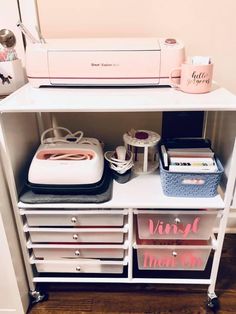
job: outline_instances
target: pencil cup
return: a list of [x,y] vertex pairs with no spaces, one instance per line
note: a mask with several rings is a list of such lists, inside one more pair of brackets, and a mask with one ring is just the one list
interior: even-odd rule
[[[183,64],[182,64],[180,68],[176,68],[172,70],[169,77],[171,86],[176,88],[184,92],[189,93],[206,93],[211,91],[212,84],[213,68],[213,64],[200,65],[196,65],[185,63]],[[174,80],[173,76],[177,71],[180,72],[180,84],[177,84]]]

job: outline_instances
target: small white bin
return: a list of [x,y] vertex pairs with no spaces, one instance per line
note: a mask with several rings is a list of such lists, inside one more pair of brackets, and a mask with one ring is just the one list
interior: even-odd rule
[[30,236],[31,242],[36,243],[123,243],[124,237],[124,233],[127,233],[128,231],[126,227],[122,228],[32,228],[27,226],[23,228],[25,232],[29,232]]
[[33,249],[34,257],[42,259],[51,259],[53,260],[69,258],[87,258],[120,259],[124,257],[125,249],[126,249],[125,245],[75,245],[65,244],[63,245],[31,244],[27,247]]
[[16,90],[25,84],[25,79],[23,69],[21,62],[21,60],[17,59],[16,60],[10,61],[6,61],[0,62],[0,95],[8,95]]
[[123,273],[124,266],[127,265],[127,261],[115,261],[109,260],[111,261],[92,260],[88,259],[72,261],[71,260],[67,261],[44,260],[40,260],[32,259],[30,264],[35,264],[36,268],[38,272],[67,273],[104,273],[114,273],[119,274]]
[[33,227],[38,226],[71,226],[76,227],[87,226],[85,227],[101,226],[105,227],[109,226],[113,227],[123,226],[124,220],[125,215],[127,215],[127,211],[113,210],[84,210],[80,211],[72,210],[36,210],[21,210],[21,214],[26,216],[27,221],[28,225]]

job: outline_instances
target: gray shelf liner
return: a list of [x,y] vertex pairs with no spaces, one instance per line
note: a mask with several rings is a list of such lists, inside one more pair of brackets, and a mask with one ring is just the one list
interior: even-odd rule
[[109,201],[112,197],[112,185],[113,187],[112,180],[111,181],[108,188],[104,193],[93,195],[64,195],[42,194],[37,194],[33,192],[30,190],[24,191],[20,197],[19,200],[24,203],[33,204],[38,204],[59,203],[101,203]]

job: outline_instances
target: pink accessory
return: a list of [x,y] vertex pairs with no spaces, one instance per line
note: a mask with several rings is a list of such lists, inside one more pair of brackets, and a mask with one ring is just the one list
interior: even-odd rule
[[[170,82],[171,86],[181,90],[182,91],[188,93],[205,93],[210,92],[212,84],[213,68],[213,64],[197,65],[185,63],[178,68],[173,69],[170,74]],[[180,82],[179,84],[174,80],[173,75],[175,72],[175,75],[178,70],[180,73]]]

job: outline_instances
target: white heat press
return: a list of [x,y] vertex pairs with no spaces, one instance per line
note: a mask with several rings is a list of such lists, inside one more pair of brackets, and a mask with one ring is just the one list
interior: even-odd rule
[[[94,184],[100,181],[103,175],[104,169],[104,164],[103,151],[100,142],[95,138],[89,138],[83,137],[83,132],[79,131],[75,133],[70,132],[67,128],[58,127],[56,128],[51,128],[42,133],[41,140],[41,144],[35,154],[32,161],[29,169],[28,178],[29,183],[47,185],[81,185]],[[64,130],[67,134],[63,137],[57,137],[45,138],[46,134],[56,129]]]

